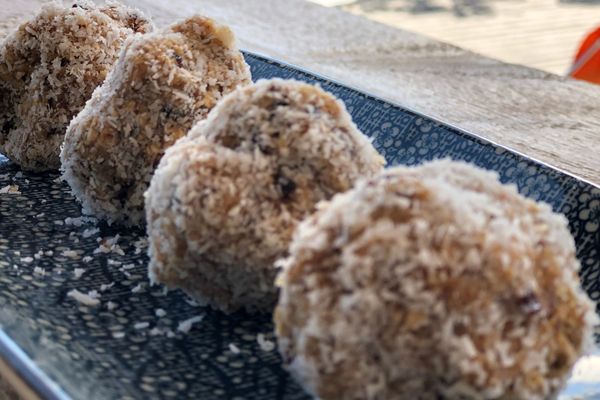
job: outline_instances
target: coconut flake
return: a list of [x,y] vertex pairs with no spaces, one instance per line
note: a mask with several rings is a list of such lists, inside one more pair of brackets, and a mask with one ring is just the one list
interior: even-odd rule
[[133,288],[131,290],[132,293],[138,293],[143,291],[144,285],[141,283],[139,284]]
[[275,349],[275,343],[265,338],[265,335],[261,333],[260,332],[257,336],[257,341],[262,351],[269,352]]
[[134,324],[134,328],[137,330],[140,330],[148,328],[150,326],[149,322],[139,322]]
[[78,258],[78,254],[77,251],[71,250],[66,250],[61,253],[61,254],[66,257],[73,258]]
[[140,238],[140,239],[135,242],[134,241],[135,253],[136,255],[140,254],[144,249],[148,247],[148,242],[147,238]]
[[177,330],[184,333],[188,333],[191,329],[194,324],[197,323],[201,322],[203,320],[204,316],[196,316],[191,318],[190,318],[179,323],[178,326]]
[[163,330],[157,327],[153,327],[149,332],[149,335],[152,336],[164,335],[163,334]]
[[0,194],[13,194],[18,195],[22,193],[19,190],[19,186],[17,185],[8,185],[1,188],[0,189]]
[[80,268],[76,268],[73,270],[74,278],[75,279],[79,279],[85,273],[85,269]]
[[84,238],[88,238],[100,232],[100,229],[98,228],[88,228],[83,231],[82,236]]
[[88,294],[85,294],[81,292],[76,289],[73,289],[67,293],[67,296],[72,298],[78,302],[87,306],[96,306],[100,304],[100,301],[96,298],[93,297]]
[[186,298],[185,301],[188,304],[193,307],[200,307],[201,305],[194,299],[190,298]]
[[103,245],[105,244],[100,244],[100,246],[96,249],[94,250],[93,254],[97,254],[102,253],[106,254],[111,252],[111,251],[110,247]]

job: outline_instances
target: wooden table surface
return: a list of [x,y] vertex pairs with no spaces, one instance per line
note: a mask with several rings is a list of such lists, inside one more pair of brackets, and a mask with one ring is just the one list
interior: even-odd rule
[[[231,26],[237,35],[240,47],[292,63],[439,119],[600,185],[600,87],[516,65],[507,64],[419,35],[385,26],[332,8],[326,8],[300,0],[124,0],[142,9],[161,26],[194,13],[207,15]],[[8,31],[21,19],[33,13],[41,4],[42,0],[0,0],[0,31]]]

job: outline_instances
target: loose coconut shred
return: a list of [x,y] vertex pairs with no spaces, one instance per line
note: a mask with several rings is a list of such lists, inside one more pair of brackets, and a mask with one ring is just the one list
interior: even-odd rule
[[574,243],[563,216],[553,213],[547,204],[538,204],[519,195],[514,186],[501,186],[496,175],[464,164],[443,160],[415,168],[393,168],[374,178],[360,182],[355,189],[320,205],[320,210],[298,227],[278,282],[282,289],[275,317],[280,352],[295,377],[313,394],[323,399],[416,399],[452,398],[457,399],[548,399],[558,395],[575,362],[592,342],[592,326],[597,322],[592,303],[580,287]]
[[135,225],[143,222],[143,194],[164,151],[189,130],[195,122],[203,119],[222,96],[240,85],[248,85],[251,81],[249,69],[242,56],[235,46],[232,32],[226,27],[218,25],[206,18],[195,16],[174,25],[161,32],[145,35],[128,40],[114,68],[103,85],[95,91],[91,100],[69,126],[61,156],[64,177],[83,206],[83,211],[113,222]]
[[240,308],[271,311],[276,301],[274,261],[286,254],[288,245],[297,223],[314,210],[315,204],[351,187],[359,177],[372,175],[381,170],[384,160],[355,126],[342,103],[319,88],[294,81],[260,81],[254,86],[240,89],[226,97],[210,114],[207,120],[199,124],[183,139],[167,151],[152,180],[146,199],[150,262],[149,272],[151,280],[181,288],[199,301],[229,312]]
[[24,169],[38,171],[58,168],[60,164],[59,156],[60,148],[68,123],[83,107],[95,88],[102,83],[117,58],[125,39],[136,33],[143,33],[151,30],[151,23],[138,11],[113,2],[99,8],[89,1],[77,1],[67,8],[57,2],[44,5],[40,13],[31,20],[21,25],[0,44],[0,151]]

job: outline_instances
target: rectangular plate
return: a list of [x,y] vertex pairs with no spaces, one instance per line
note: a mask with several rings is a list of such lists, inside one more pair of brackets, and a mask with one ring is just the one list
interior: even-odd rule
[[[283,369],[277,351],[264,351],[257,343],[257,334],[264,333],[267,339],[274,341],[270,316],[251,316],[241,313],[230,316],[191,304],[179,291],[165,294],[161,288],[147,287],[145,250],[141,251],[134,244],[145,233],[140,230],[124,230],[99,224],[100,232],[85,239],[81,233],[93,225],[73,226],[64,219],[81,217],[80,209],[65,183],[58,181],[58,173],[16,175],[20,169],[0,155],[0,187],[17,183],[22,194],[0,194],[0,323],[4,332],[0,332],[0,355],[43,397],[51,399],[74,398],[98,399],[157,398],[304,399],[309,398]],[[386,157],[389,165],[402,164],[411,165],[442,157],[464,160],[498,172],[502,181],[516,184],[523,195],[552,204],[553,209],[566,215],[577,245],[577,255],[582,263],[581,279],[586,290],[595,301],[600,300],[600,188],[440,122],[290,66],[253,54],[245,53],[255,79],[277,77],[301,80],[320,85],[343,100],[359,128],[373,139],[374,146]],[[600,375],[597,379],[572,379],[562,398],[578,395],[600,395]],[[101,293],[101,307],[85,307],[66,295],[73,288],[85,293],[114,282],[114,286]],[[94,254],[98,237],[111,237],[120,234],[118,243],[125,254]],[[178,323],[194,316],[204,317],[188,334],[177,331]],[[585,358],[586,366],[600,363],[599,356]],[[85,269],[83,276],[75,280],[73,271],[76,267]],[[159,307],[167,311],[166,317],[158,318],[154,313]],[[40,250],[54,253],[37,258],[33,256]],[[63,255],[66,250],[77,250],[77,256]],[[132,289],[141,283],[146,287],[133,294]],[[147,328],[136,329],[136,323],[149,323]],[[230,343],[240,349],[239,355],[231,351]],[[108,301],[116,305],[115,309],[107,310]],[[94,257],[89,263],[82,260],[86,256]],[[132,269],[122,269],[126,264],[134,264]],[[165,337],[167,331],[174,332],[174,337]]]

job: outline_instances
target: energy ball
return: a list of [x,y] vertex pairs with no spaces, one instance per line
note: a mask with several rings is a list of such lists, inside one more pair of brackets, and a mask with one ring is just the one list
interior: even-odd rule
[[374,175],[382,169],[384,160],[356,127],[342,103],[319,88],[304,83],[275,79],[237,90],[225,98],[210,114],[207,120],[199,124],[184,138],[166,152],[152,180],[146,199],[150,259],[149,274],[150,280],[182,289],[196,299],[226,312],[231,312],[243,308],[250,311],[272,311],[277,297],[274,261],[285,255],[293,232],[298,222],[313,211],[316,203],[351,188],[357,178]]
[[98,8],[88,1],[77,1],[67,8],[56,2],[45,5],[37,16],[23,24],[0,44],[0,151],[26,170],[39,171],[56,169],[60,166],[59,153],[66,129],[70,121],[83,107],[96,87],[101,84],[116,60],[125,39],[137,33],[143,33],[152,29],[151,24],[139,11],[114,3]]
[[105,219],[110,223],[116,222],[126,225],[138,225],[144,221],[144,203],[143,194],[147,188],[153,172],[166,149],[187,133],[193,124],[205,118],[221,97],[239,86],[252,83],[249,68],[235,45],[233,33],[226,27],[204,17],[195,16],[171,26],[164,31],[140,36],[127,41],[119,58],[104,84],[97,89],[90,100],[68,127],[61,155],[63,175],[83,207],[83,212]]
[[446,159],[414,168],[393,167],[375,178],[363,180],[352,190],[321,204],[318,211],[299,225],[291,244],[289,257],[281,262],[282,270],[276,281],[282,289],[274,317],[280,352],[295,378],[311,393],[321,399],[550,399],[560,391],[576,360],[592,342],[592,329],[597,320],[592,302],[580,287],[574,243],[563,216],[553,213],[549,206],[521,197],[514,186],[501,186],[496,174]]

